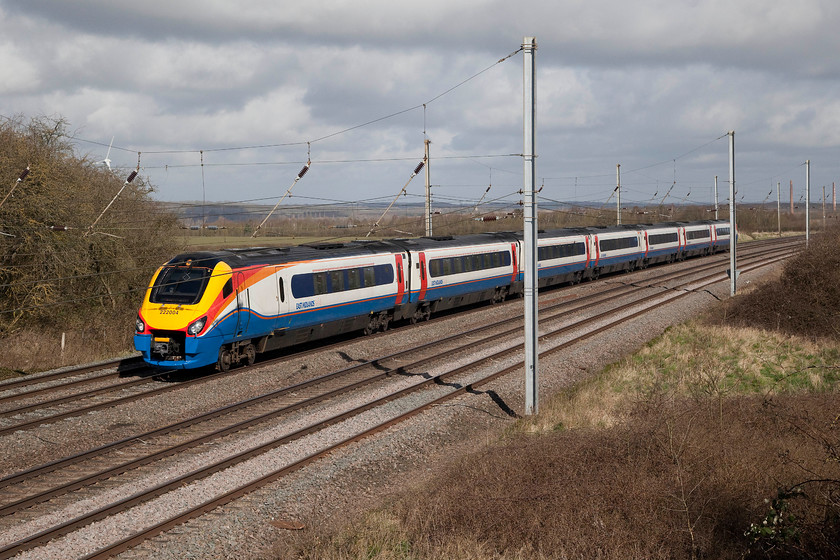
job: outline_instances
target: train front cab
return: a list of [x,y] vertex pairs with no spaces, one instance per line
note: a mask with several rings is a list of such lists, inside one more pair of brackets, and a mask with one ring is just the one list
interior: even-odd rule
[[[157,367],[177,369],[202,367],[216,363],[224,327],[214,315],[219,313],[226,299],[235,305],[230,267],[221,261],[202,263],[200,258],[177,261],[177,257],[157,271],[147,289],[136,321],[134,343],[146,362]],[[222,298],[222,293],[229,290],[231,294],[227,298]]]

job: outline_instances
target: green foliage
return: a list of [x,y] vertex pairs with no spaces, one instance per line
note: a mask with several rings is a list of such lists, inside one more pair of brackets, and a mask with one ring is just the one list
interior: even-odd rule
[[[139,176],[124,189],[92,231],[88,229],[123,186],[127,172],[114,172],[92,163],[89,158],[76,155],[67,136],[67,123],[61,118],[34,118],[26,122],[21,117],[0,123],[0,201],[13,190],[0,208],[0,289],[0,335],[8,335],[24,329],[68,330],[81,324],[100,323],[101,328],[122,330],[133,324],[132,319],[153,270],[177,250],[173,243],[177,229],[175,217],[160,210],[151,197],[152,187]],[[16,179],[27,166],[31,171],[21,183]]]
[[765,553],[783,546],[798,543],[801,532],[796,515],[790,511],[789,500],[803,495],[801,489],[795,487],[791,490],[779,489],[776,497],[771,501],[771,505],[764,518],[760,523],[751,523],[749,528],[745,533],[751,550],[760,550]]

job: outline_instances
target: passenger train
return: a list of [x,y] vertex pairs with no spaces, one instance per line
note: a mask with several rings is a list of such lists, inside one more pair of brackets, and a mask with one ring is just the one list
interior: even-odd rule
[[[224,372],[237,363],[253,364],[257,354],[339,334],[358,331],[366,334],[386,330],[392,321],[422,321],[439,311],[486,301],[498,302],[523,292],[523,234],[509,232],[315,244],[281,248],[253,248],[195,252],[178,255],[159,268],[151,279],[136,321],[135,346],[146,362],[157,367],[189,369],[215,365]],[[539,288],[597,278],[602,274],[644,268],[650,265],[728,250],[731,236],[728,221],[700,221],[602,227],[571,228],[538,233],[538,280]]]

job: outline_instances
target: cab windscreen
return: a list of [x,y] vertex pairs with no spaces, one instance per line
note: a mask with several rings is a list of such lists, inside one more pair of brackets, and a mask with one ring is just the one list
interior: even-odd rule
[[166,267],[158,276],[152,288],[150,299],[150,303],[191,305],[199,302],[212,272],[207,268],[189,267]]

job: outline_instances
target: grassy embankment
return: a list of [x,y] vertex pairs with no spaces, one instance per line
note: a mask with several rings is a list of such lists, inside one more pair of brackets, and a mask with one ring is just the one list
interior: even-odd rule
[[278,554],[282,557],[391,559],[672,558],[840,558],[840,330],[840,227],[830,235],[812,242],[812,249],[788,264],[781,277],[727,303],[705,317],[671,329],[633,355],[609,367],[596,376],[543,403],[538,417],[520,420],[496,445],[453,463],[429,485],[414,489],[387,505],[332,533],[300,535],[298,541]]

